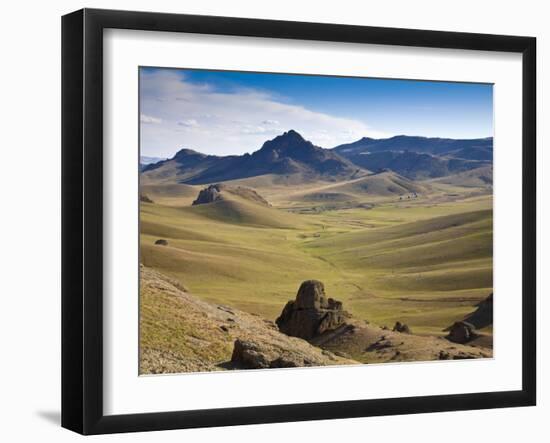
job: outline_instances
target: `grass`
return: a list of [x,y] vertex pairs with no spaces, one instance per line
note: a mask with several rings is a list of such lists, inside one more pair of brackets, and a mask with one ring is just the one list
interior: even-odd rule
[[[358,318],[367,319],[375,324],[392,326],[396,320],[407,322],[416,333],[442,334],[442,329],[473,310],[473,306],[492,292],[492,198],[481,189],[453,187],[443,184],[421,186],[430,192],[415,199],[400,200],[398,195],[373,195],[356,191],[354,186],[345,187],[346,194],[351,191],[356,207],[319,210],[319,201],[310,195],[321,192],[330,194],[326,184],[308,185],[308,192],[300,192],[297,186],[257,178],[254,182],[259,193],[271,201],[275,207],[266,207],[236,197],[208,205],[190,206],[189,188],[173,187],[169,189],[149,188],[155,203],[141,203],[141,260],[145,264],[177,279],[194,294],[207,300],[232,306],[273,320],[278,316],[287,300],[294,298],[301,282],[309,278],[324,281],[328,295],[343,301],[345,308]],[[153,245],[158,238],[168,239],[168,246]],[[295,208],[318,208],[307,213],[295,212]],[[356,206],[372,202],[372,210]]]

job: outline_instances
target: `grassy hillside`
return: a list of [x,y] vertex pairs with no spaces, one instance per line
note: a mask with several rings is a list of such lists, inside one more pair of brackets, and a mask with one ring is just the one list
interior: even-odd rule
[[141,194],[146,196],[154,202],[160,204],[168,206],[175,206],[190,205],[197,195],[199,191],[200,187],[183,184],[174,183],[168,184],[150,184],[142,183],[140,187],[141,191]]
[[468,188],[483,187],[491,188],[493,181],[493,166],[486,166],[484,167],[478,168],[471,170],[433,180],[431,183],[438,184],[445,184]]
[[[287,300],[294,298],[302,280],[317,279],[325,283],[328,295],[341,299],[354,316],[381,325],[391,325],[398,320],[407,322],[415,332],[441,334],[444,328],[472,311],[473,306],[492,292],[492,199],[483,188],[449,189],[447,184],[437,184],[440,188],[408,181],[399,184],[408,192],[417,192],[420,188],[408,188],[409,183],[421,187],[423,193],[411,200],[400,200],[400,193],[383,194],[370,182],[371,194],[360,187],[368,177],[342,184],[308,183],[307,189],[291,184],[293,180],[276,180],[272,175],[237,182],[254,188],[274,206],[267,207],[234,195],[218,202],[193,207],[183,188],[171,188],[175,192],[164,201],[160,190],[147,189],[154,203],[141,203],[141,259],[144,264],[183,282],[193,294],[206,300],[225,304],[275,320]],[[311,196],[317,193],[334,194],[344,202],[350,197],[354,205],[328,208]],[[393,182],[400,176],[382,173],[376,183],[387,189],[387,180]],[[167,246],[153,244],[160,238],[168,240]],[[317,208],[303,214],[295,208]]]

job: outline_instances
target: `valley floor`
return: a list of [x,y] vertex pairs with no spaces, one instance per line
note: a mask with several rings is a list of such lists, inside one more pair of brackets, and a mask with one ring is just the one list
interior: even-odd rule
[[[323,183],[302,187],[275,182],[269,176],[229,184],[250,186],[269,201],[270,205],[261,205],[231,193],[222,200],[207,204],[190,205],[203,186],[175,185],[168,187],[142,186],[142,191],[153,202],[141,201],[141,263],[174,279],[203,300],[228,306],[274,321],[287,301],[293,299],[300,284],[304,280],[315,279],[323,282],[328,296],[341,301],[354,318],[381,327],[391,327],[398,321],[407,324],[416,335],[443,336],[445,328],[462,319],[492,292],[492,256],[493,230],[491,189],[433,182],[420,183],[410,192],[393,192],[393,184],[381,183],[390,192],[366,192],[351,181],[346,186]],[[491,326],[481,331],[490,337],[493,331]],[[165,240],[167,245],[154,244],[159,239]]]

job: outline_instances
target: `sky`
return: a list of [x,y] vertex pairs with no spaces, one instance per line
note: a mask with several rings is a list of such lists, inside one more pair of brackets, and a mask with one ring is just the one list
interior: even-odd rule
[[493,85],[481,84],[363,78],[178,69],[141,67],[140,72],[140,133],[141,155],[156,157],[169,158],[184,147],[208,154],[222,155],[250,153],[259,149],[263,143],[292,128],[318,146],[329,148],[365,137],[383,138],[401,134],[451,138],[477,138],[493,136]]

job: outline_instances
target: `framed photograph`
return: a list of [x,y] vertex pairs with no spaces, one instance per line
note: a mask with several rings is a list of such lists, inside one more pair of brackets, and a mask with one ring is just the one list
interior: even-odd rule
[[535,51],[535,38],[250,19],[84,9],[62,17],[62,157],[63,163],[62,426],[83,434],[93,434],[536,405]]

